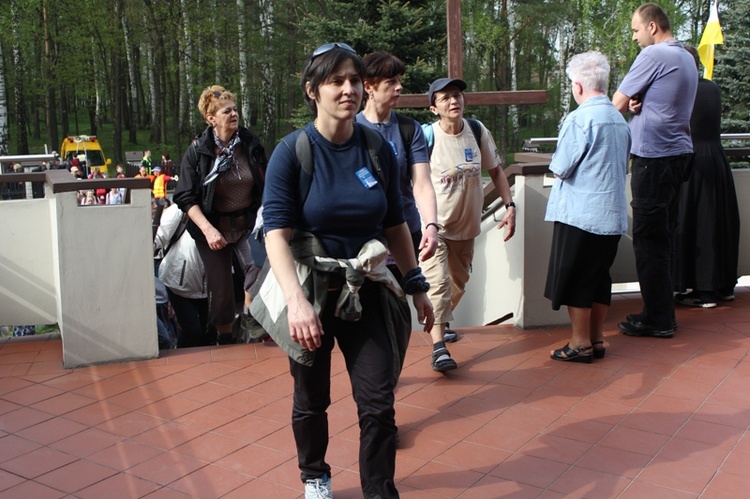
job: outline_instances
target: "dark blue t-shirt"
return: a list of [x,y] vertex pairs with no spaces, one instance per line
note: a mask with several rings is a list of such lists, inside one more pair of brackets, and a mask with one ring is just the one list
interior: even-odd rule
[[[313,159],[313,176],[309,192],[303,207],[298,206],[300,166],[289,149],[281,144],[275,148],[268,165],[263,198],[263,217],[266,231],[284,228],[295,228],[311,232],[319,238],[329,257],[337,258],[351,258],[356,256],[365,242],[375,238],[383,240],[382,229],[392,227],[404,222],[396,161],[388,143],[384,141],[380,156],[382,169],[389,185],[384,187],[374,173],[360,125],[356,125],[352,136],[345,144],[333,144],[317,132],[311,123],[304,128],[310,139]],[[361,178],[363,166],[367,170],[364,182]],[[365,185],[368,179],[375,182],[370,188]]]

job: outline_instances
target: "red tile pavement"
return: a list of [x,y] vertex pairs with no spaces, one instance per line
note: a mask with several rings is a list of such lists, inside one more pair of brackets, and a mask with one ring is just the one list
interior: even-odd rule
[[[443,377],[429,367],[430,348],[426,334],[415,332],[395,399],[401,440],[397,461],[396,482],[403,497],[495,498],[500,497],[740,497],[750,488],[750,359],[750,288],[738,288],[736,300],[713,309],[677,308],[679,328],[673,339],[632,338],[621,335],[615,325],[626,313],[640,310],[638,294],[616,295],[606,327],[607,357],[590,365],[558,363],[549,359],[549,351],[565,343],[567,328],[520,330],[507,325],[461,329],[461,340],[450,348],[461,368]],[[0,339],[0,496],[7,497],[182,497],[302,497],[290,422],[292,384],[285,355],[279,349],[258,344],[164,351],[159,359],[67,370],[61,368],[62,351],[59,336]],[[342,360],[334,357],[329,456],[337,499],[359,498],[356,410]]]

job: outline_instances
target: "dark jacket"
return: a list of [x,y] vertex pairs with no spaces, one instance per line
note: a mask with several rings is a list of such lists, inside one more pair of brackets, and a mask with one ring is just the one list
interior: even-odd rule
[[[216,156],[212,128],[208,128],[195,138],[183,156],[180,166],[180,178],[172,199],[185,213],[194,205],[198,205],[206,217],[215,225],[218,214],[213,209],[213,203],[216,181],[204,186],[203,182],[213,166]],[[258,137],[248,129],[240,127],[239,134],[241,141],[240,145],[249,163],[254,179],[253,202],[249,209],[247,215],[254,222],[262,198],[267,160],[264,149]],[[205,240],[203,233],[191,220],[186,228],[195,240]]]
[[[320,241],[314,234],[299,230],[293,230],[290,246],[299,276],[305,276],[300,284],[313,307],[319,315],[324,308],[329,295],[329,281],[332,274],[342,275],[346,281],[339,298],[339,318],[353,322],[360,319],[345,316],[362,311],[358,298],[353,298],[366,278],[378,284],[386,333],[390,341],[393,357],[394,378],[398,380],[404,361],[411,334],[411,318],[409,305],[401,288],[393,275],[385,266],[386,247],[379,240],[366,242],[357,258],[336,260],[327,257]],[[251,314],[279,346],[295,361],[306,366],[312,366],[316,355],[292,340],[289,332],[288,309],[281,287],[266,260],[259,276],[252,289],[253,300],[250,307]]]

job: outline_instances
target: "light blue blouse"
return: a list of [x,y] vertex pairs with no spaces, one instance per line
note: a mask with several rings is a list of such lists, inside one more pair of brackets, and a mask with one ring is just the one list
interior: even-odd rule
[[556,176],[549,198],[545,220],[561,222],[595,234],[606,235],[620,235],[627,232],[627,212],[625,186],[629,158],[630,140],[630,130],[625,120],[604,94],[588,99],[566,117],[560,131],[557,148],[549,168]]

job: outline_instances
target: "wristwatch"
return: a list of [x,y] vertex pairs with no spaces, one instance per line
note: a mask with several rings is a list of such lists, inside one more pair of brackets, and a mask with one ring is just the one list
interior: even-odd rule
[[515,209],[516,205],[515,202],[512,201],[506,204],[505,203],[505,208],[507,209],[511,207],[514,207]]

